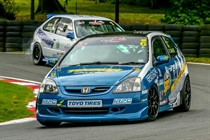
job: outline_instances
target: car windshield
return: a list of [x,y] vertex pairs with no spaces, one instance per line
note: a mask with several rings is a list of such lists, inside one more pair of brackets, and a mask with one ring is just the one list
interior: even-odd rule
[[146,37],[126,36],[121,36],[117,35],[119,36],[93,37],[84,39],[77,43],[73,48],[65,57],[60,64],[60,66],[78,65],[91,64],[116,64],[133,65],[145,63],[147,62],[147,54],[148,50],[147,43],[147,39]]
[[82,38],[82,37],[87,35],[100,33],[113,32],[123,32],[123,31],[118,25],[111,21],[94,20],[76,20],[74,24],[75,26],[76,34],[78,38]]

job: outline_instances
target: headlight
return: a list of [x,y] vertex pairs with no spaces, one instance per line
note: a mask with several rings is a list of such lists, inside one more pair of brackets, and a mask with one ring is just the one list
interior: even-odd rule
[[47,93],[54,94],[58,94],[58,89],[56,83],[52,80],[47,78],[45,79],[44,79],[40,87],[40,91],[39,89],[40,93]]
[[117,86],[117,87],[114,91],[114,93],[118,93],[129,92],[136,92],[141,90],[141,80],[138,76],[138,78],[133,78],[127,79]]

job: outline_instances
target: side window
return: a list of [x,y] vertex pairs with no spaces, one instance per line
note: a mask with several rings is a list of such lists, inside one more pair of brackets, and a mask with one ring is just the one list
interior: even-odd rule
[[177,55],[177,51],[176,44],[173,42],[172,41],[170,38],[162,36],[164,37],[162,37],[164,41],[164,43],[165,43],[169,53],[171,57],[172,58],[176,56]]
[[56,31],[56,34],[64,36],[66,36],[68,32],[73,32],[73,25],[71,20],[67,18],[62,18],[58,24]]
[[154,37],[152,40],[152,44],[154,52],[154,56],[155,58],[160,55],[168,55],[164,46],[161,39],[158,37]]
[[50,32],[54,32],[56,26],[60,18],[56,18],[58,17],[54,18],[49,21],[44,25],[43,30]]

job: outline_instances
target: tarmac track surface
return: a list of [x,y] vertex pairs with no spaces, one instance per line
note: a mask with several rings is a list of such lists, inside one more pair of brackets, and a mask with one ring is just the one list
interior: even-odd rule
[[[37,121],[33,121],[19,124],[0,126],[0,140],[56,140],[60,139],[77,140],[193,140],[197,139],[202,140],[210,140],[210,69],[210,65],[206,65],[188,64],[190,74],[191,78],[192,96],[192,100],[191,111],[184,113],[176,113],[171,110],[160,114],[156,121],[152,122],[126,122],[104,123],[63,123],[60,127],[54,128],[48,128],[40,125]],[[32,64],[30,56],[21,54],[0,53],[0,76],[5,76],[18,78],[36,81],[41,82],[48,71],[49,71],[51,67],[43,66],[36,66]]]

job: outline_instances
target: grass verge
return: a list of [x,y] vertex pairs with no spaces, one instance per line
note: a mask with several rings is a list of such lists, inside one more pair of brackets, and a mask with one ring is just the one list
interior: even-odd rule
[[210,58],[205,57],[207,58],[203,57],[198,58],[194,57],[186,57],[186,61],[189,62],[199,63],[203,63],[210,64]]
[[[148,7],[143,7],[124,5],[120,4],[119,9],[119,23],[122,24],[161,24],[160,19],[165,17],[164,16],[163,10],[159,9],[151,9]],[[105,3],[100,3],[98,1],[96,5],[95,1],[76,0],[72,0],[68,1],[68,5],[65,6],[66,8],[67,13],[76,14],[83,14],[101,16],[109,18],[113,20],[115,20],[115,4],[110,4],[109,2]],[[16,18],[18,20],[26,20],[30,19],[30,0],[26,1],[27,0],[15,0],[17,6],[21,9]],[[46,20],[46,14],[38,14],[36,15],[35,16],[35,20]],[[35,3],[35,7],[34,9],[36,10],[38,6],[38,0],[36,0]],[[66,0],[59,0],[60,4],[64,7],[64,1]]]
[[31,116],[33,115],[33,112],[32,112],[26,108],[28,102],[35,98],[32,90],[24,86],[14,84],[1,81],[0,82],[0,123],[12,120],[19,119]]

